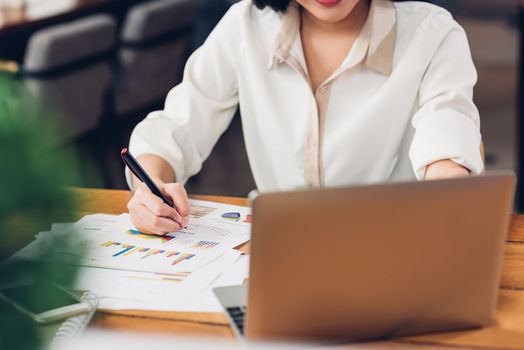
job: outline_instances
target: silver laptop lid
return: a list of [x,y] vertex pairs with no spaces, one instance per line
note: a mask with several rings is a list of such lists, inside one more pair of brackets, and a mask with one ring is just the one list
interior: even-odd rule
[[448,180],[413,183],[403,183],[259,195],[253,203],[253,218],[250,274],[246,334],[249,339],[265,340],[272,339],[305,341],[328,340],[351,340],[403,335],[484,326],[493,320],[503,259],[504,244],[511,215],[516,179],[511,173]]

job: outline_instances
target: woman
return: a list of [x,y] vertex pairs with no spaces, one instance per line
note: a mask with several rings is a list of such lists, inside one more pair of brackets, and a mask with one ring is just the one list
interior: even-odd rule
[[246,146],[255,181],[260,192],[414,179],[427,180],[482,173],[483,165],[479,149],[481,141],[478,112],[472,100],[472,93],[477,77],[464,31],[444,9],[421,2],[395,2],[387,0],[245,0],[230,9],[201,48],[194,53],[187,63],[183,82],[169,93],[164,110],[152,113],[136,127],[131,138],[130,149],[161,188],[177,204],[177,211],[164,204],[136,179],[128,178],[135,192],[128,205],[132,221],[143,232],[161,235],[187,225],[189,206],[183,185],[188,178],[199,171],[219,137],[229,125],[238,104],[241,110]]

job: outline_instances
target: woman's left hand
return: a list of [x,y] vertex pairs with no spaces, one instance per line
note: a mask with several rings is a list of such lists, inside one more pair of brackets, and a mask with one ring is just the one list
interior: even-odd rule
[[449,160],[441,160],[433,163],[429,165],[426,169],[425,180],[432,180],[452,178],[461,177],[465,177],[469,176],[469,170],[464,167],[463,166],[448,159]]

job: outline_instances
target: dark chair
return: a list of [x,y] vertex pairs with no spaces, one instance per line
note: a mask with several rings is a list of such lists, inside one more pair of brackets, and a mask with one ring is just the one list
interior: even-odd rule
[[54,122],[58,128],[61,141],[67,141],[76,139],[94,129],[98,125],[106,110],[106,100],[112,77],[111,54],[116,42],[116,24],[112,17],[105,15],[94,15],[82,19],[50,27],[39,31],[31,36],[19,74],[32,99],[39,105],[53,110],[57,118]]
[[115,84],[114,99],[114,108],[117,116],[129,116],[130,113],[146,109],[153,104],[164,100],[169,90],[180,82],[184,65],[189,51],[195,8],[195,0],[159,0],[136,5],[129,10],[122,28],[118,58],[119,68]]

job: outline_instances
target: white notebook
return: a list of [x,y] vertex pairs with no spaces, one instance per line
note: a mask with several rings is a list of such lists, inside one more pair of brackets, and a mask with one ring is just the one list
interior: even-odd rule
[[52,342],[51,347],[57,343],[79,335],[83,332],[89,323],[97,309],[99,301],[97,296],[89,292],[85,292],[81,297],[81,301],[89,305],[89,311],[85,313],[75,316],[69,318],[64,321],[60,326],[54,337]]

